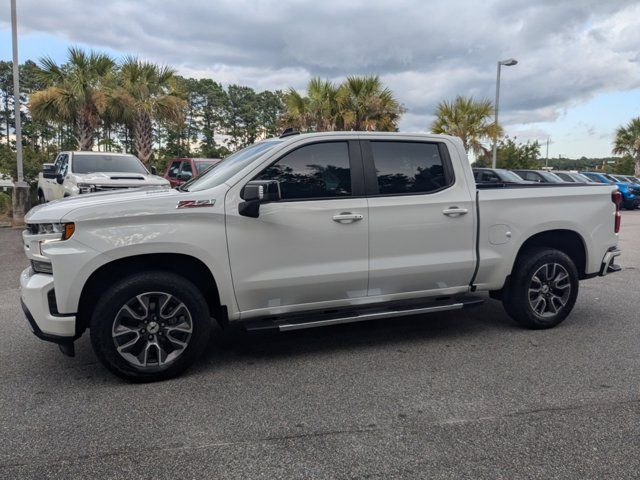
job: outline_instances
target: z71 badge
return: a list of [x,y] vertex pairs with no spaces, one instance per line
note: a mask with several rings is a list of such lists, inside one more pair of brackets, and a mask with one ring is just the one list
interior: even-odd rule
[[189,200],[179,201],[176,207],[177,209],[192,208],[207,207],[211,207],[215,205],[215,199],[210,199],[206,200]]

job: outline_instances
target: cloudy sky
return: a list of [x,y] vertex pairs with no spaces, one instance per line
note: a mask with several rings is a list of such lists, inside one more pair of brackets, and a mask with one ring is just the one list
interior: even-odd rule
[[[501,122],[509,135],[545,142],[551,136],[550,156],[609,156],[614,128],[640,114],[640,2],[616,0],[502,0],[490,1],[462,0],[429,1],[419,0],[329,0],[317,1],[283,0],[226,1],[168,0],[18,0],[20,60],[48,55],[62,62],[68,45],[80,45],[119,55],[131,54],[173,66],[183,75],[212,78],[223,83],[238,83],[261,89],[303,88],[310,77],[317,75],[338,80],[349,74],[379,74],[408,110],[400,125],[402,131],[427,131],[436,102],[462,94],[494,99],[496,60],[515,57],[519,65],[503,69],[501,93]],[[9,1],[0,3],[0,59],[11,60]]]

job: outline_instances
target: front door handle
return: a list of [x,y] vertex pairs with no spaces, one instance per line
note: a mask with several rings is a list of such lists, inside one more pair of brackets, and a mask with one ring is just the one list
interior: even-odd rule
[[348,212],[343,212],[333,216],[333,221],[340,223],[350,223],[362,220],[365,217],[361,214]]
[[468,209],[464,208],[459,208],[454,206],[446,209],[441,212],[445,215],[450,216],[460,216],[468,213]]

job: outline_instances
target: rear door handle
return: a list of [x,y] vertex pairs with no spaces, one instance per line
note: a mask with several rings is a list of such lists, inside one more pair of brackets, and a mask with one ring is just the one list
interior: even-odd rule
[[333,216],[333,221],[340,223],[350,223],[358,221],[363,219],[365,217],[361,214],[348,212],[343,212]]
[[449,216],[460,216],[468,213],[468,209],[464,208],[459,208],[454,206],[443,210],[442,214]]

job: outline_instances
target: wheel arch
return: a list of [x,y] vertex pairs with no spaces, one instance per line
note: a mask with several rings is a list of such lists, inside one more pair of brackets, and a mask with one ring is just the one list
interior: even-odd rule
[[582,280],[586,275],[587,258],[587,246],[582,236],[577,231],[566,229],[554,229],[536,233],[523,242],[516,255],[511,271],[513,271],[521,258],[529,249],[542,247],[553,248],[561,251],[571,258],[577,268],[579,276]]
[[79,301],[77,319],[78,319],[77,332],[80,333],[87,328],[92,310],[105,286],[134,273],[147,270],[163,270],[180,275],[189,280],[199,289],[208,304],[211,315],[222,325],[226,324],[227,320],[226,306],[221,305],[219,289],[212,272],[201,260],[190,255],[175,253],[151,253],[124,257],[105,264],[96,269],[89,277],[83,286]]

